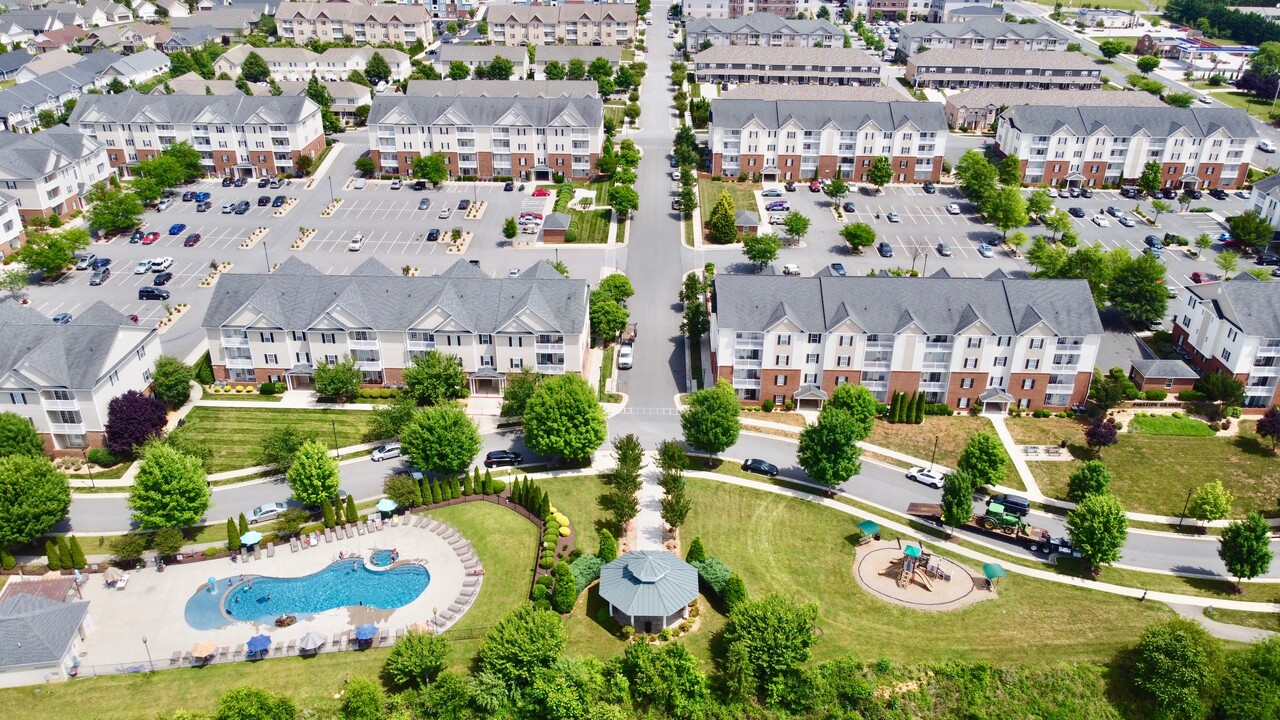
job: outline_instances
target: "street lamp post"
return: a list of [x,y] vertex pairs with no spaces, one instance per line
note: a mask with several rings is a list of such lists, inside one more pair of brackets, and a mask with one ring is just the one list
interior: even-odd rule
[[331,204],[334,200],[334,194],[331,174],[328,178],[328,182],[331,198]]
[[331,427],[333,434],[334,445],[336,458],[339,460],[341,459],[340,450],[337,439],[336,432],[336,421],[331,421]]
[[264,258],[266,262],[266,272],[271,273],[271,265],[269,259],[269,255],[267,245],[267,241],[263,240],[262,244],[264,252]]
[[1187,492],[1187,496],[1186,500],[1184,504],[1184,509],[1180,517],[1178,525],[1181,526],[1186,515],[1187,511],[1189,507],[1189,501],[1195,488],[1189,488]]
[[86,464],[87,469],[89,474],[89,478],[91,482],[91,488],[96,489],[96,485],[93,474],[92,469],[92,465],[89,461],[87,454],[87,450],[82,450]]
[[149,667],[151,672],[154,672],[154,663],[151,656],[149,649],[148,638],[143,635],[141,639],[147,654]]
[[932,470],[934,463],[936,459],[936,454],[940,438],[940,435],[935,435],[935,442],[932,453],[931,458],[929,469]]

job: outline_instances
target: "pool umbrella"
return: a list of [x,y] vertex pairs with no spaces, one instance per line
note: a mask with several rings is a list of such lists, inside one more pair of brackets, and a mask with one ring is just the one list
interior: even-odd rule
[[115,583],[123,577],[123,573],[119,568],[113,567],[108,567],[104,574],[104,579],[106,583]]
[[983,572],[985,577],[990,580],[1006,576],[1007,573],[1001,565],[994,563],[989,563],[984,565],[983,566]]
[[247,644],[248,653],[255,653],[264,652],[271,646],[271,640],[270,636],[262,635],[257,635],[250,638]]
[[383,498],[377,503],[376,508],[379,511],[383,513],[389,513],[395,510],[399,505],[393,500],[389,498]]
[[922,553],[922,547],[917,545],[908,545],[903,548],[904,555],[915,558],[919,558]]
[[259,531],[249,531],[241,536],[240,540],[243,545],[252,545],[256,544],[262,540],[263,536]]
[[192,656],[196,658],[205,658],[214,654],[217,649],[216,643],[212,641],[207,640],[199,642],[192,646],[190,651]]
[[299,644],[299,649],[303,652],[313,652],[318,651],[320,647],[324,645],[327,641],[326,637],[319,633],[313,632],[309,632],[300,639]]
[[372,640],[377,634],[378,630],[375,624],[367,623],[357,627],[355,631],[355,636],[357,640]]
[[874,535],[880,531],[880,526],[876,523],[868,519],[857,524],[857,528],[865,535],[870,536]]

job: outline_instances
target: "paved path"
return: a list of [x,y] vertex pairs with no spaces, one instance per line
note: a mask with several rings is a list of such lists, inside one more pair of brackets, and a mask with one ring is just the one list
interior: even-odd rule
[[660,550],[664,548],[664,540],[666,527],[661,515],[661,501],[665,493],[659,483],[660,471],[657,465],[657,455],[653,451],[645,454],[646,463],[641,473],[642,485],[637,494],[639,511],[633,521],[634,533],[636,540],[635,550]]
[[1276,633],[1261,629],[1224,623],[1206,617],[1204,613],[1206,608],[1202,606],[1191,606],[1175,603],[1167,603],[1178,615],[1199,622],[1212,636],[1225,640],[1249,643],[1267,639],[1277,634]]
[[1045,501],[1045,496],[1040,489],[1023,456],[1007,427],[1003,415],[985,414],[982,415],[991,422],[996,433],[1002,443],[1026,489],[1024,494],[1033,501]]

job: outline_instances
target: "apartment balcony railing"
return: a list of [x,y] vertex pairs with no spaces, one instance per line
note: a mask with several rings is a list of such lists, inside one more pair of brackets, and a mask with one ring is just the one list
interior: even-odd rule
[[551,374],[556,375],[565,373],[565,367],[562,365],[558,365],[536,364],[536,372],[543,374]]
[[535,352],[540,352],[559,353],[564,351],[564,343],[535,343]]
[[221,341],[222,348],[234,347],[236,348],[249,347],[249,341],[247,337],[222,336]]
[[366,360],[364,361],[358,360],[354,363],[358,369],[362,371],[379,371],[383,369],[383,365],[380,360]]
[[252,358],[226,358],[225,363],[227,368],[242,369],[251,369],[254,367]]
[[79,410],[79,405],[77,400],[62,400],[41,398],[41,405],[43,410],[50,411],[75,411]]
[[71,435],[84,434],[86,430],[85,423],[50,423],[50,432],[53,434],[62,434]]
[[1280,376],[1280,365],[1274,366],[1252,366],[1249,370],[1249,375],[1257,377],[1273,377]]
[[348,345],[350,349],[357,350],[376,350],[380,349],[379,340],[364,340],[348,339]]

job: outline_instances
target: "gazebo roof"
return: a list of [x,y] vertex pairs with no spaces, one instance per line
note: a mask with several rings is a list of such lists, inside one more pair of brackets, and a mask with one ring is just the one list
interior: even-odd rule
[[601,568],[599,595],[622,613],[631,616],[665,617],[675,613],[695,599],[698,593],[698,579],[696,569],[668,551],[633,551],[619,557]]

